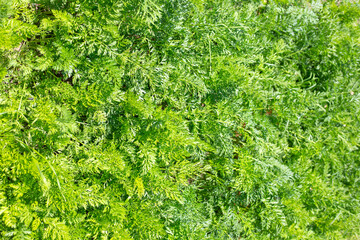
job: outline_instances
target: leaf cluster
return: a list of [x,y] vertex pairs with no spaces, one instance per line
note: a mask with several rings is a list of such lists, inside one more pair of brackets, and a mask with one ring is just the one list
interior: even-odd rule
[[268,1],[206,0],[82,0],[0,0],[0,234],[3,239],[313,239],[358,239],[360,219],[360,118],[360,31],[359,27],[360,7],[356,1],[284,0]]

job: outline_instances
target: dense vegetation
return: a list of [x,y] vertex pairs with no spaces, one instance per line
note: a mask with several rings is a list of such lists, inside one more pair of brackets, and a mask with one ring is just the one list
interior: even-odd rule
[[307,1],[283,0],[273,1],[227,0],[73,0],[0,0],[0,239],[282,239],[358,239],[360,235],[360,85],[360,4],[355,1]]

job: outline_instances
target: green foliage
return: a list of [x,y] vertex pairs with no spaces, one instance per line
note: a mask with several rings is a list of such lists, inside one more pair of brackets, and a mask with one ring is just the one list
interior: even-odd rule
[[0,233],[2,239],[307,239],[355,239],[359,238],[360,210],[360,118],[360,60],[360,5],[355,1],[310,1],[280,0],[276,1],[132,0],[92,0],[76,1],[54,0],[0,0]]

